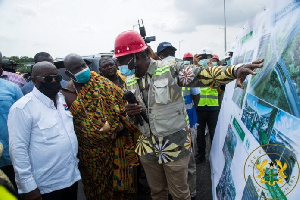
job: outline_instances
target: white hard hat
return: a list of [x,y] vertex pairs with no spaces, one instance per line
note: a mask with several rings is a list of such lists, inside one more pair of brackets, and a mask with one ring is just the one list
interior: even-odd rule
[[225,55],[224,59],[225,58],[226,59],[231,57],[229,52],[226,52]]
[[233,53],[233,51],[227,51],[225,54],[224,60],[225,59],[230,58],[231,57],[231,53]]
[[203,48],[200,53],[201,54],[205,54],[212,55],[212,51],[208,48]]

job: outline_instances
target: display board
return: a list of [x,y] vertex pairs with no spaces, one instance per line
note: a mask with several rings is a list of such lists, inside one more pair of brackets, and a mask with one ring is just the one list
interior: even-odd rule
[[244,83],[244,90],[237,88],[235,81],[227,84],[210,155],[213,195],[214,199],[241,199],[245,200],[272,199],[300,199],[299,167],[300,157],[300,22],[300,0],[270,0],[264,9],[246,22],[241,32],[237,34],[232,64],[251,62],[261,58],[265,59],[263,68],[256,70],[257,75],[247,77]]

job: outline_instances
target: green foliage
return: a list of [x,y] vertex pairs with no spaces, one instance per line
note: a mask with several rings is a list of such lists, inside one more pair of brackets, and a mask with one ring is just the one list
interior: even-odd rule
[[290,42],[288,43],[281,56],[284,61],[287,68],[290,74],[291,79],[294,80],[294,81],[296,85],[296,89],[299,97],[300,95],[300,76],[299,78],[300,72],[300,31],[298,31]]
[[16,70],[16,71],[24,73],[27,73],[31,71],[31,68],[27,66],[26,66],[23,64],[34,63],[34,59],[30,57],[26,56],[22,56],[20,57],[16,56],[12,56],[10,57],[6,57],[6,58],[14,61],[19,64],[18,65],[18,66]]
[[24,73],[28,73],[32,70],[31,69],[30,67],[22,66],[20,67],[18,67],[17,70],[19,72]]
[[12,60],[16,62],[20,65],[21,64],[30,62],[34,62],[34,59],[27,56],[20,56],[22,57],[14,56],[10,56],[12,57],[7,57],[7,58]]
[[282,87],[278,79],[277,73],[273,70],[258,86],[254,88],[254,92],[256,96],[277,107],[289,113],[291,113],[291,111],[285,95]]

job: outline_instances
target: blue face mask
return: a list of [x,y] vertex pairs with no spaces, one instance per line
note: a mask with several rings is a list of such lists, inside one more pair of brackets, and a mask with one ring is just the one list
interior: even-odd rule
[[128,76],[130,76],[134,74],[135,74],[135,69],[130,70],[128,67],[128,65],[121,65],[120,67],[119,65],[119,69],[121,73],[122,74]]
[[207,67],[207,62],[209,62],[209,59],[203,59],[199,61],[199,64],[204,67]]
[[183,61],[185,65],[190,65],[190,61]]
[[217,66],[217,62],[212,62],[213,67],[214,66]]
[[91,76],[91,73],[89,68],[87,66],[86,68],[79,72],[74,75],[75,79],[76,77],[76,82],[79,83],[85,83],[89,81]]
[[227,65],[231,65],[231,59],[226,61]]

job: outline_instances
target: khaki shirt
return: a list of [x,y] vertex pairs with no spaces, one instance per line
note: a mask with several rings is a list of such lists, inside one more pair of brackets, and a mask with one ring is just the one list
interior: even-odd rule
[[[139,80],[139,87],[137,83],[134,87],[138,87],[135,91],[139,91],[142,90],[143,94],[143,100],[145,104],[149,105],[147,101],[149,93],[149,87],[147,87],[147,83],[151,82],[153,78],[166,72],[170,72],[176,84],[181,87],[198,87],[209,86],[216,87],[227,83],[235,79],[235,71],[242,65],[234,66],[221,66],[204,68],[192,65],[188,66],[180,62],[169,63],[162,61],[155,61],[151,59],[149,67],[146,74],[147,80],[143,78]],[[149,136],[141,135],[138,140],[137,143],[136,153],[144,158],[159,162],[160,164],[175,161],[186,156],[190,153],[192,145],[191,135],[184,129],[183,129],[163,137],[157,137],[152,134]],[[171,94],[171,104],[172,102],[172,96],[181,95],[181,91],[179,94]],[[151,101],[150,105],[154,105]],[[138,97],[140,95],[135,93]],[[168,106],[169,102],[165,105]]]

